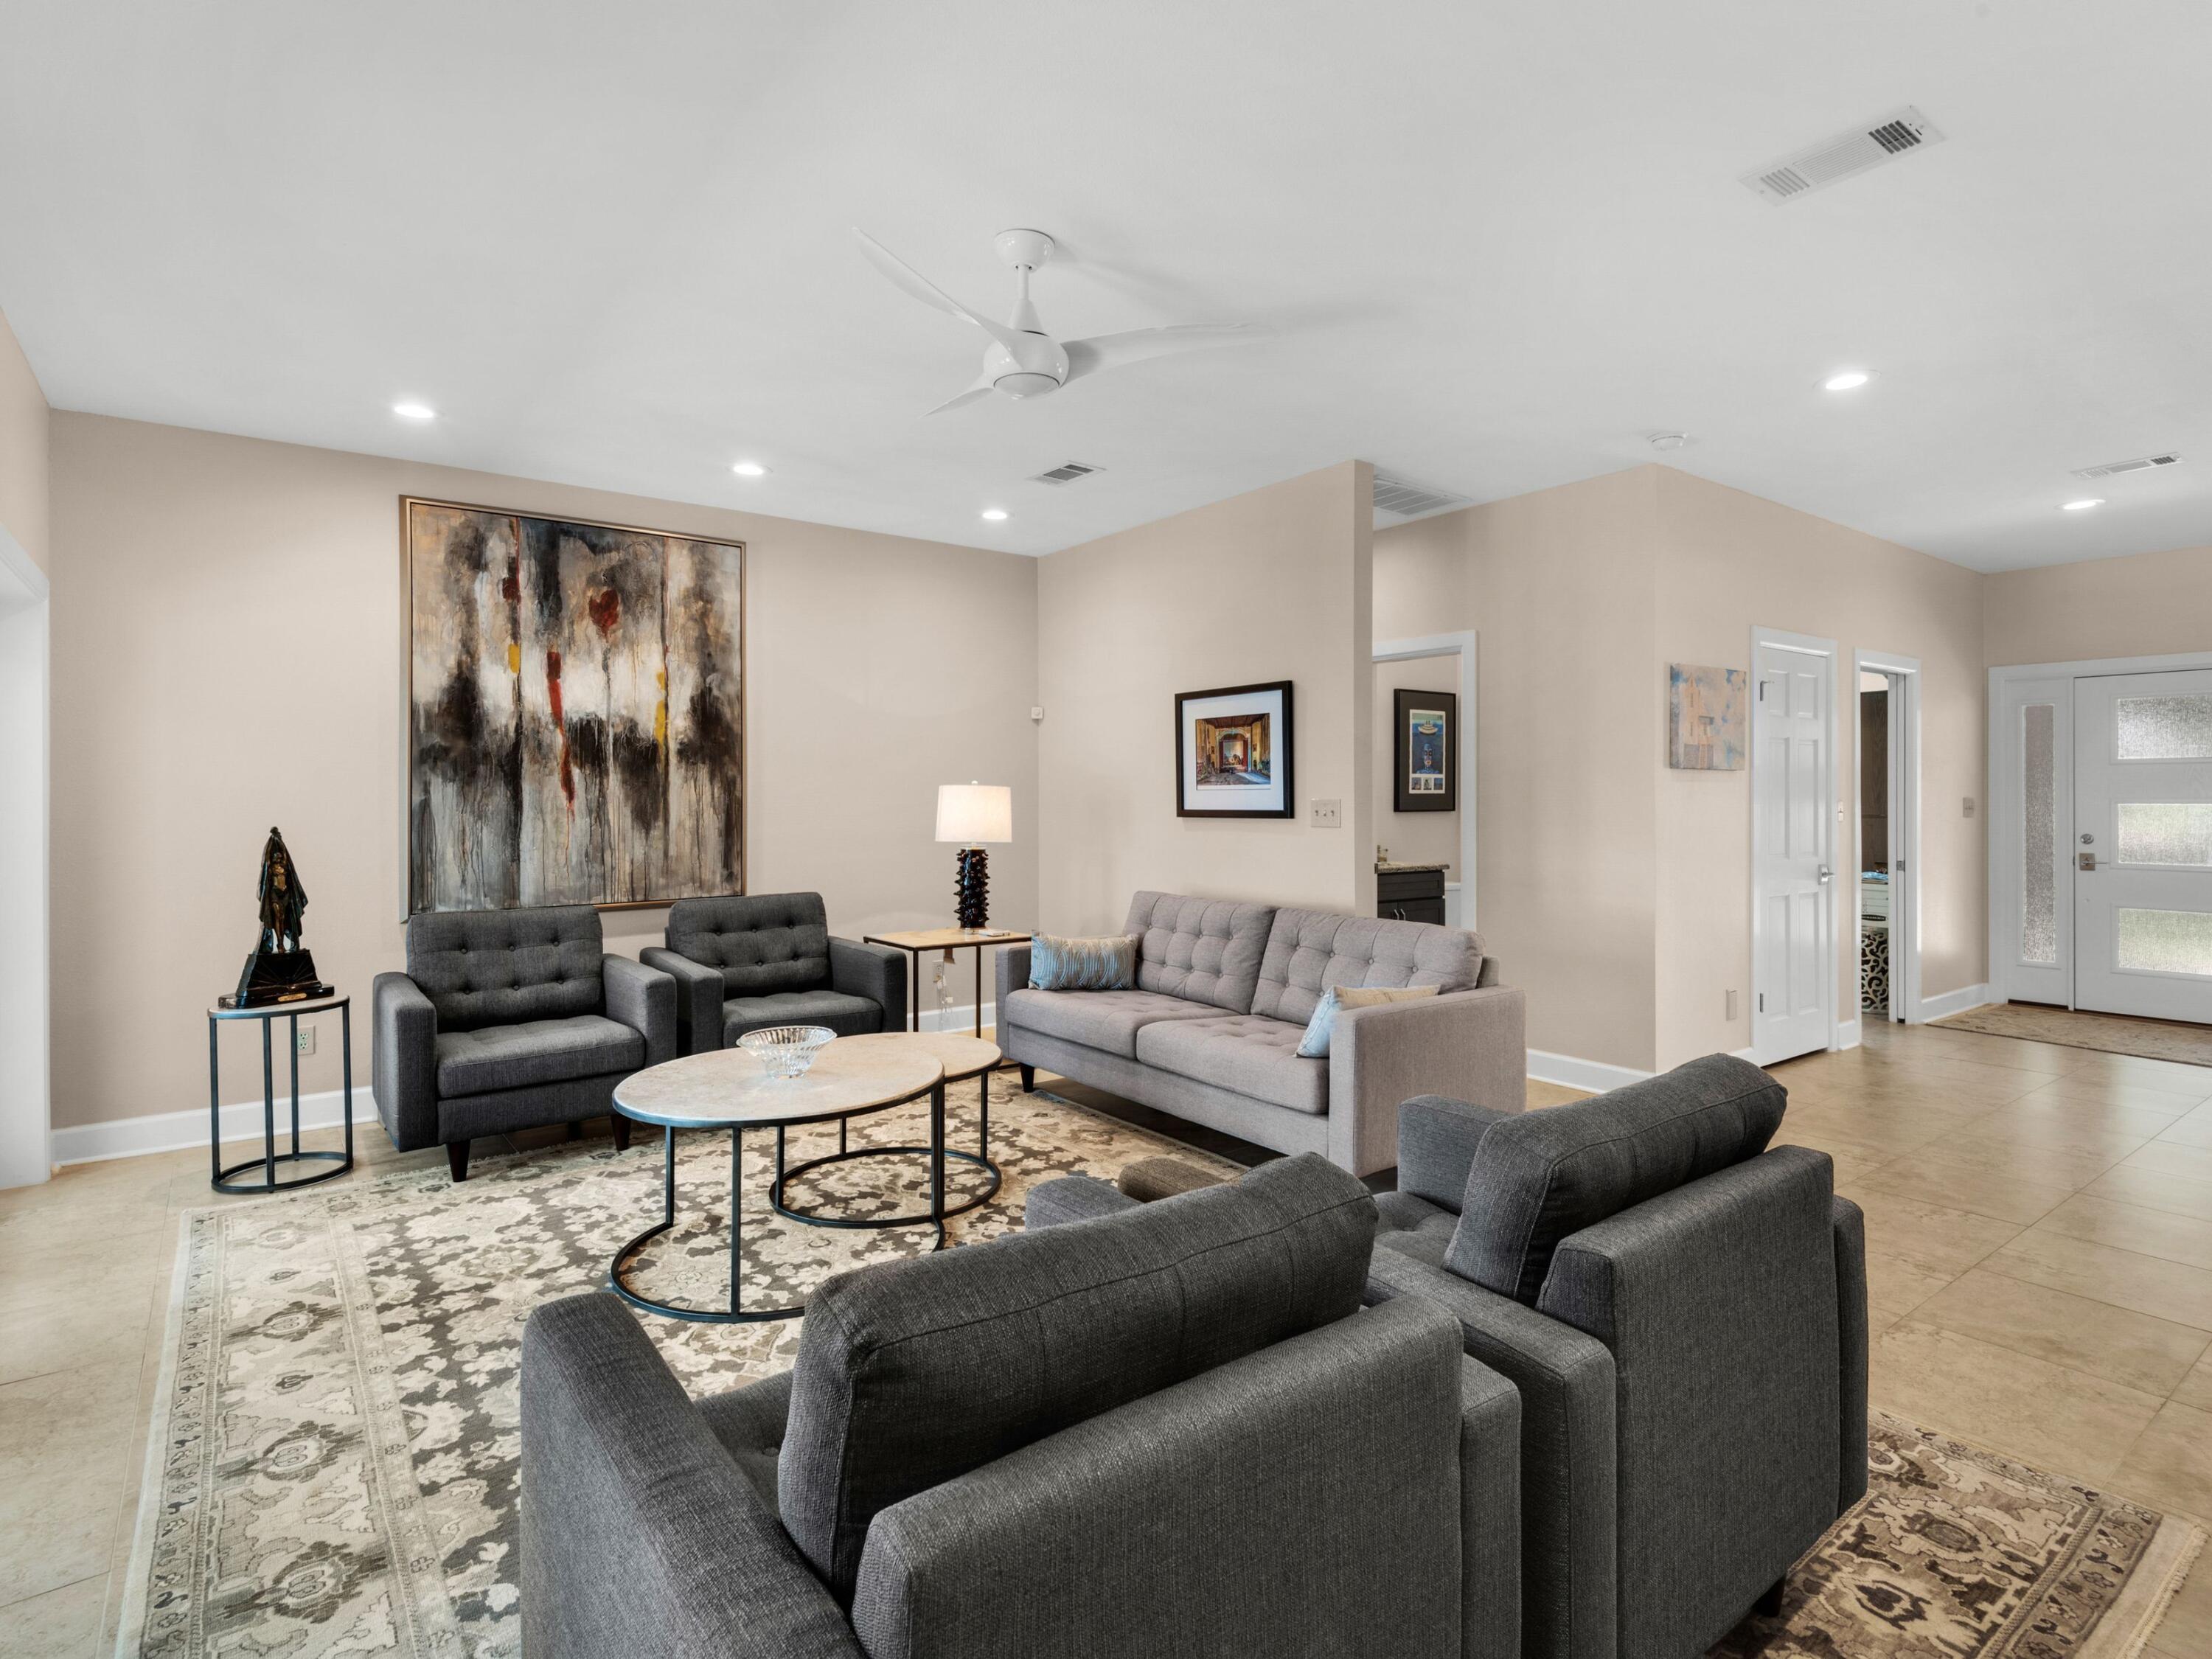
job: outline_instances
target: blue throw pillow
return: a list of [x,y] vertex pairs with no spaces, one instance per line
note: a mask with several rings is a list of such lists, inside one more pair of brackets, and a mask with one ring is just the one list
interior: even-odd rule
[[1429,985],[1403,988],[1328,988],[1319,1000],[1296,1053],[1299,1058],[1323,1058],[1329,1054],[1334,1020],[1339,1010],[1432,997],[1439,994],[1440,986]]
[[1075,939],[1038,934],[1031,941],[1030,988],[1042,990],[1128,990],[1134,987],[1139,941],[1135,936]]

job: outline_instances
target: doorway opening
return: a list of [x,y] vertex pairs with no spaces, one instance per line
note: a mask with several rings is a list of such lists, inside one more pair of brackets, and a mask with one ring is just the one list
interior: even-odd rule
[[1920,1019],[1918,928],[1918,661],[1898,655],[1859,651],[1854,656],[1856,696],[1856,851],[1852,867],[1859,1019],[1906,1024]]
[[[1476,928],[1476,773],[1477,634],[1472,629],[1445,634],[1376,641],[1372,643],[1374,767],[1372,779],[1378,877],[1385,864],[1443,866],[1444,924],[1471,930]],[[1454,811],[1400,813],[1394,783],[1395,757],[1394,691],[1407,685],[1452,691],[1456,697],[1456,730],[1446,734],[1459,791]]]

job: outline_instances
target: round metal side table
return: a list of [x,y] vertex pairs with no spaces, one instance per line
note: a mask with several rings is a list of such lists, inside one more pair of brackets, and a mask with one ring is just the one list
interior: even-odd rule
[[[230,1006],[226,998],[208,1008],[210,1076],[211,1186],[220,1193],[264,1196],[308,1186],[346,1173],[354,1164],[350,1055],[349,997],[342,995],[251,1007]],[[218,1034],[223,1022],[260,1020],[264,1081],[264,1150],[262,1155],[226,1169],[222,1164]],[[299,1018],[335,1010],[341,1013],[343,1079],[342,1093],[344,1143],[343,1151],[304,1151],[301,1148],[300,1099],[297,1031]],[[290,1150],[278,1151],[271,1025],[279,1018],[287,1019],[290,1081]],[[279,1181],[277,1164],[329,1164],[332,1167]],[[233,1178],[256,1168],[263,1172],[259,1182],[240,1182]]]
[[[933,1200],[930,1215],[873,1222],[869,1225],[933,1224],[937,1249],[944,1246],[944,1066],[933,1053],[920,1045],[854,1047],[855,1039],[838,1039],[825,1046],[805,1073],[796,1078],[770,1078],[753,1054],[733,1048],[690,1055],[639,1072],[616,1085],[612,1104],[623,1116],[664,1128],[663,1218],[621,1246],[610,1262],[609,1288],[632,1305],[663,1316],[711,1324],[757,1322],[801,1316],[804,1305],[749,1310],[742,1305],[743,1133],[749,1128],[775,1128],[781,1168],[784,1135],[788,1127],[843,1119],[928,1097],[932,1103]],[[644,1296],[624,1279],[628,1261],[641,1247],[676,1225],[676,1134],[678,1128],[728,1130],[730,1139],[729,1307],[723,1309],[679,1305]]]
[[[990,1041],[956,1033],[880,1033],[840,1039],[854,1052],[910,1048],[934,1054],[944,1068],[931,1127],[936,1146],[870,1146],[848,1150],[848,1119],[839,1119],[839,1150],[786,1168],[784,1132],[777,1133],[776,1174],[769,1193],[771,1206],[780,1215],[813,1225],[857,1230],[936,1223],[970,1212],[990,1200],[1000,1190],[1003,1174],[988,1156],[990,1072],[999,1064],[1002,1051]],[[933,1211],[890,1218],[845,1218],[787,1205],[787,1182],[822,1167],[869,1159],[926,1154],[939,1158],[933,1170]],[[972,1079],[981,1079],[979,1151],[974,1153],[944,1145],[944,1088]],[[943,1160],[950,1158],[988,1170],[989,1184],[979,1194],[950,1208],[943,1201]]]

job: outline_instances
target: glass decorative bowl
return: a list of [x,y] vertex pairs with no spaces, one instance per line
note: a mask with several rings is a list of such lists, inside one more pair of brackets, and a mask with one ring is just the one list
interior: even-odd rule
[[821,1049],[835,1039],[836,1033],[829,1028],[817,1025],[782,1025],[760,1029],[743,1034],[737,1039],[738,1046],[756,1055],[770,1078],[793,1079],[806,1072]]

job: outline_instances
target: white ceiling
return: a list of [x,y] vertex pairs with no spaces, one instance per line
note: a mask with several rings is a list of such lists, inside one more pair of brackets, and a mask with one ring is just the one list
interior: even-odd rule
[[[1351,457],[1483,501],[1650,460],[1650,432],[1693,433],[1668,464],[1985,570],[2212,542],[2212,225],[2205,189],[2212,9],[2197,0],[1690,0],[1481,6],[1423,0],[611,5],[601,0],[334,3],[12,0],[0,13],[0,300],[53,404],[1039,553]],[[1272,325],[1270,342],[1139,365],[1022,405],[998,398],[923,420],[974,374],[979,341],[887,285],[854,250],[858,223],[966,301],[1003,316],[1011,283],[988,240],[1005,226],[1040,226],[1064,243],[1035,291],[1046,325],[1064,337],[1166,323],[1246,319]],[[1782,208],[1739,185],[1741,173],[1909,101],[1948,142]],[[2183,466],[2084,489],[2069,469],[2169,447]],[[1069,458],[1109,469],[1064,490],[1024,481]],[[1849,398],[1816,387],[1843,365],[1880,375]],[[442,411],[427,428],[389,414],[402,397]],[[727,470],[742,455],[774,469],[748,483]],[[2055,510],[2084,493],[2109,498],[2095,514]]]

